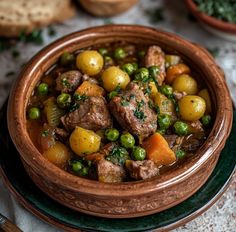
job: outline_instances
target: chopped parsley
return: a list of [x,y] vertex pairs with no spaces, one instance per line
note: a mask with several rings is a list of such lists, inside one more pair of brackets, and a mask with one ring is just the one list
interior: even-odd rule
[[5,77],[9,77],[15,75],[15,72],[14,71],[10,71],[6,73],[5,76]]
[[49,135],[49,131],[48,130],[44,130],[41,135],[43,136],[41,137],[47,137]]
[[144,107],[145,103],[143,99],[139,102],[137,101],[136,100],[138,109],[140,109],[143,105]]
[[84,101],[89,98],[85,95],[74,94],[74,99],[77,101]]
[[130,99],[135,99],[135,95],[134,94],[130,94]]
[[199,10],[202,12],[206,13],[206,14],[221,20],[232,23],[236,23],[236,4],[235,0],[194,0],[194,1],[197,5]]
[[219,55],[220,51],[219,47],[215,47],[213,48],[207,48],[207,49],[211,54],[213,57],[217,57]]
[[18,58],[20,56],[20,52],[18,50],[14,49],[12,52],[12,57],[14,58]]
[[150,9],[146,10],[145,12],[149,19],[150,24],[151,23],[155,23],[153,24],[161,22],[165,20],[164,16],[163,12],[164,14],[164,11],[162,7],[156,7],[158,8]]
[[124,148],[122,147],[116,146],[118,147],[114,147],[111,152],[110,152],[108,156],[106,156],[106,160],[107,160],[117,165],[124,165],[125,161],[129,159],[130,159],[128,151]]
[[43,38],[42,34],[42,30],[40,29],[38,30],[34,30],[29,34],[27,36],[23,30],[20,34],[20,40],[23,42],[31,42],[38,45],[42,45],[44,41]]
[[75,102],[75,103],[70,106],[69,111],[70,112],[72,112],[76,110],[80,107],[80,104]]
[[66,78],[63,78],[61,81],[62,85],[66,87],[70,88],[70,84]]
[[48,28],[48,35],[51,36],[51,37],[56,35],[56,31],[53,26],[50,25]]
[[134,112],[134,116],[138,119],[143,121],[143,119],[144,121],[147,116],[145,116],[144,112],[140,110],[136,109],[132,112]]
[[129,102],[128,101],[123,99],[122,101],[121,99],[121,106],[125,106],[124,107],[129,105]]
[[151,93],[151,87],[149,86],[147,86],[144,91],[144,94],[146,94],[150,95]]
[[113,24],[115,23],[111,20],[113,19],[107,18],[105,19],[104,20],[104,24],[106,25]]

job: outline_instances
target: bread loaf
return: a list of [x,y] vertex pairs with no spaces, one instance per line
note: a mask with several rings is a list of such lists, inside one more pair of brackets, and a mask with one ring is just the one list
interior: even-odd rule
[[0,0],[0,36],[15,37],[19,36],[21,32],[30,33],[35,29],[44,26],[48,25],[55,22],[61,22],[71,17],[75,14],[75,9],[72,4],[71,0]]

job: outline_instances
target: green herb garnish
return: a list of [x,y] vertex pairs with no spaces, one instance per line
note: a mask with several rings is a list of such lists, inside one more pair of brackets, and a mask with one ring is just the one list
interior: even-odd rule
[[106,160],[107,160],[117,165],[124,165],[125,161],[129,159],[130,159],[128,151],[125,148],[121,147],[117,147],[119,146],[115,147],[114,147],[111,152],[110,152],[108,156],[106,156]]
[[164,14],[163,14],[164,12],[162,7],[156,7],[158,8],[150,9],[146,10],[145,12],[149,19],[149,22],[152,23],[158,23],[164,21],[165,17],[164,19]]
[[234,0],[194,0],[194,1],[197,5],[199,10],[202,12],[206,13],[208,15],[224,21],[232,23],[236,23],[236,1]]

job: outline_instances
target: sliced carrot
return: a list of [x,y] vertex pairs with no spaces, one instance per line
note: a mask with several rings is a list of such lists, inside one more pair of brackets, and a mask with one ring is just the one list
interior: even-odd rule
[[105,93],[104,89],[101,87],[88,81],[84,81],[77,89],[75,92],[76,94],[90,96],[103,96]]
[[152,160],[155,164],[159,166],[162,165],[167,165],[171,164],[176,161],[176,157],[175,154],[170,148],[167,142],[164,137],[160,134],[159,133],[155,133],[143,142],[143,148],[146,150],[147,154],[147,159]]

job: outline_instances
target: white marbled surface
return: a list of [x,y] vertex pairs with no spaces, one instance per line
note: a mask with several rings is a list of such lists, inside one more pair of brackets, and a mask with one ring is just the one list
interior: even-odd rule
[[[225,72],[226,76],[226,80],[230,90],[235,106],[236,104],[236,43],[231,42],[218,38],[204,30],[199,24],[189,19],[187,10],[184,5],[183,1],[165,0],[141,0],[139,4],[127,12],[118,16],[105,19],[93,17],[79,9],[76,17],[62,24],[53,26],[57,32],[55,36],[51,37],[47,35],[47,29],[43,30],[44,39],[44,43],[41,47],[28,43],[27,44],[19,42],[16,46],[16,50],[20,51],[20,55],[14,59],[12,55],[12,49],[0,53],[0,68],[1,72],[0,79],[0,107],[8,95],[12,83],[20,70],[22,65],[28,61],[32,56],[44,46],[54,40],[68,33],[89,27],[109,23],[138,24],[151,26],[175,33],[187,39],[200,44],[204,47],[220,51],[216,57],[216,61]],[[236,232],[236,176],[235,174],[233,180],[229,188],[219,201],[199,217],[174,231],[179,232]],[[37,219],[21,207],[9,195],[9,193],[2,184],[0,178],[0,202],[1,200],[0,212],[3,213],[16,223],[25,232],[39,232],[46,231],[50,232],[61,231]],[[164,20],[154,23],[152,22],[145,11],[155,9],[162,6],[163,10]],[[15,74],[10,76],[5,75],[14,69]]]

